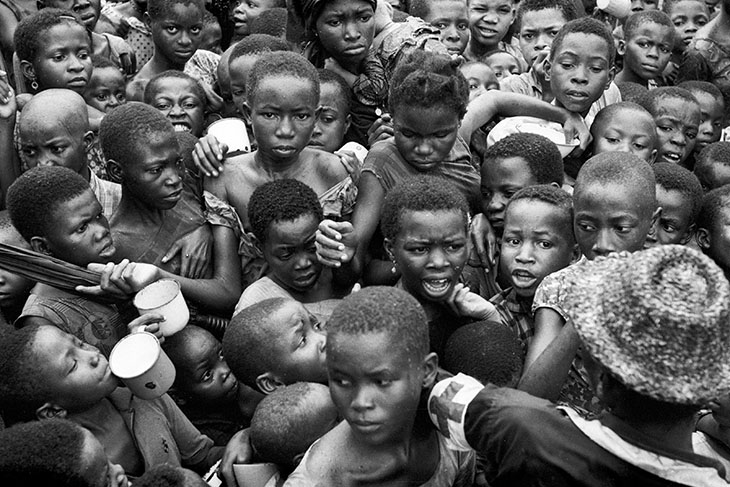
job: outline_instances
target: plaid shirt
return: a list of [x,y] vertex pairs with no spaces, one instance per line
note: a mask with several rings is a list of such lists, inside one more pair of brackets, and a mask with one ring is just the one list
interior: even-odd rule
[[531,338],[534,334],[534,315],[531,310],[531,303],[519,300],[515,291],[511,287],[491,297],[490,302],[494,304],[503,322],[509,325],[516,334],[520,342],[523,352],[523,356],[526,355],[528,344]]

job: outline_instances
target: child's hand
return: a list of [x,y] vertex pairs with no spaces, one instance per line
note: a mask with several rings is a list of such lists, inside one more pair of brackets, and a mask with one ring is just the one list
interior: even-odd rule
[[[470,253],[470,265],[477,266],[490,270],[496,261],[498,245],[497,239],[495,234],[485,215],[481,213],[473,216],[470,227],[470,235],[474,245]],[[476,257],[472,254],[476,253]]]
[[146,313],[136,318],[127,325],[128,330],[130,334],[135,332],[144,331],[155,335],[162,344],[164,341],[164,336],[160,328],[159,323],[165,320],[165,317],[157,313]]
[[592,137],[583,117],[576,113],[568,112],[566,120],[563,124],[563,128],[566,140],[566,143],[571,143],[575,138],[579,138],[579,146],[572,151],[570,155],[573,156],[577,156],[581,154],[586,150],[592,139]]
[[0,71],[0,121],[10,121],[15,122],[16,113],[18,108],[16,101],[14,89],[10,86],[7,73],[3,71]]
[[129,299],[131,295],[135,293],[147,285],[161,278],[160,269],[153,265],[144,263],[131,263],[127,258],[116,264],[110,263],[106,264],[92,263],[87,266],[88,270],[101,273],[101,283],[96,286],[76,286],[76,291],[96,296],[102,296],[116,298],[123,300]]
[[222,109],[224,105],[224,101],[221,96],[214,91],[213,87],[208,84],[209,83],[201,82],[199,84],[203,89],[205,93],[209,109],[213,112],[218,112]]
[[199,139],[193,152],[193,160],[197,167],[208,177],[217,177],[223,169],[223,161],[228,150],[227,144],[219,143],[217,139],[212,135],[209,134]]
[[447,300],[448,304],[457,315],[473,318],[477,320],[487,320],[500,321],[500,317],[494,305],[482,297],[470,291],[468,287],[461,283],[457,283],[454,287],[451,294]]
[[235,433],[231,438],[226,446],[224,453],[219,465],[218,474],[219,478],[222,478],[227,486],[234,486],[238,485],[233,472],[233,464],[244,464],[251,463],[253,456],[253,451],[249,439],[250,437],[248,428]]
[[168,263],[177,253],[181,253],[181,266],[180,275],[192,279],[199,279],[205,276],[208,269],[211,258],[213,239],[212,233],[208,225],[202,225],[197,229],[188,233],[175,242],[161,260],[162,263]]
[[677,77],[679,73],[679,66],[677,63],[670,61],[666,66],[663,72],[662,71],[662,76],[666,81],[672,85],[674,85],[676,81]]
[[543,80],[545,79],[545,61],[548,56],[550,51],[549,47],[548,47],[539,52],[537,56],[533,62],[532,69],[536,75],[538,79]]
[[316,239],[315,243],[318,260],[323,264],[332,267],[339,268],[343,264],[351,261],[357,249],[357,239],[354,232],[354,228],[350,222],[337,222],[330,220],[324,220],[319,225],[316,235]]
[[394,136],[394,131],[392,125],[392,119],[390,115],[391,114],[383,113],[372,125],[368,131],[368,143],[370,147],[376,142],[384,140]]

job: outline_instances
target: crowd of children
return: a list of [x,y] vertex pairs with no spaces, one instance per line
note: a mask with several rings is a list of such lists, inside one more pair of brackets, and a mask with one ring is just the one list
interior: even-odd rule
[[[713,486],[730,484],[730,29],[730,0],[612,0],[603,12],[590,0],[203,0],[51,1],[0,0],[0,485],[138,486],[243,485],[245,474],[235,464],[274,463],[277,471],[261,487],[392,485],[459,486]],[[167,393],[143,400],[111,372],[110,356],[120,340],[141,330],[153,335],[177,372]],[[132,299],[143,287],[161,279],[176,280],[190,312],[188,324],[175,334],[163,333],[164,314],[139,312]],[[32,253],[34,265],[64,260],[66,272],[90,271],[99,283],[70,284],[13,262],[12,246]]]

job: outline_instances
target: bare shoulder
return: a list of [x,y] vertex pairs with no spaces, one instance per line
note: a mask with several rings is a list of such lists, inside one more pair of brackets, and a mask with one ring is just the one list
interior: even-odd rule
[[350,427],[347,421],[343,421],[318,440],[310,449],[305,459],[304,467],[312,479],[323,485],[339,485],[341,482],[333,482],[337,479],[343,480],[343,474],[347,469],[352,450],[350,439]]
[[305,160],[310,161],[316,169],[318,174],[322,176],[325,180],[331,186],[345,179],[348,175],[347,169],[337,155],[322,150],[307,148],[301,153]]

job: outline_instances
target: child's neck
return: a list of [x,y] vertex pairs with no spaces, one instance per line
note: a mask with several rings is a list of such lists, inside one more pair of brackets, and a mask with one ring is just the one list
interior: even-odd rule
[[180,65],[176,64],[164,57],[155,49],[153,56],[145,67],[148,71],[147,73],[150,78],[167,70],[171,70],[184,71],[185,63]]
[[480,60],[483,56],[499,49],[499,43],[492,45],[487,45],[478,43],[472,40],[470,40],[466,48],[464,53],[464,57],[471,60]]
[[115,214],[115,220],[127,220],[132,219],[138,227],[159,227],[164,222],[166,211],[146,204],[141,201],[131,194],[126,186],[122,185],[122,197],[117,211]]
[[633,70],[625,68],[621,72],[616,75],[616,82],[632,82],[640,85],[648,89],[649,80],[639,77]]
[[262,153],[259,149],[254,154],[254,162],[257,168],[266,174],[270,180],[289,178],[294,178],[293,175],[299,172],[301,168],[300,159],[301,151],[286,159],[277,159]]

